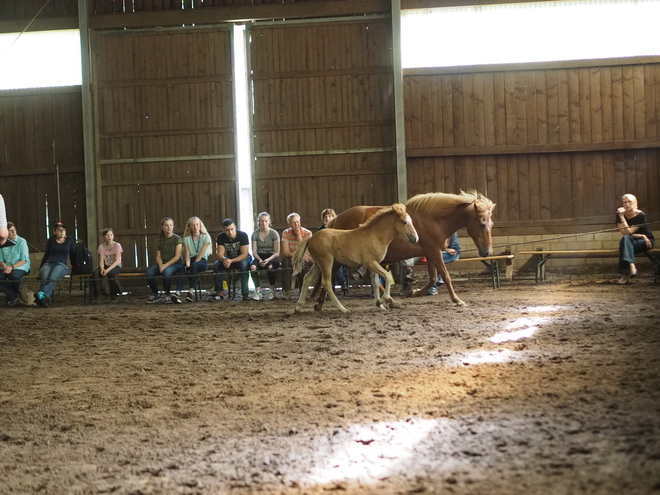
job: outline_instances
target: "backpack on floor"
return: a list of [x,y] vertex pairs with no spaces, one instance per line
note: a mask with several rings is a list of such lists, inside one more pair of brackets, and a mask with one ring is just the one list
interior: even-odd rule
[[91,252],[80,242],[75,244],[72,262],[72,273],[78,275],[91,274],[93,271],[93,257]]

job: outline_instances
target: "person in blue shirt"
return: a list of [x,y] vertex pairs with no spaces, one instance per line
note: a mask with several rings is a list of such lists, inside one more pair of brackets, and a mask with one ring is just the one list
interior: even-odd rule
[[6,297],[6,303],[11,306],[15,306],[20,292],[20,281],[22,277],[29,275],[31,268],[28,246],[26,240],[17,235],[16,225],[9,221],[7,224],[8,234],[8,239],[14,243],[5,249],[0,249],[0,286]]
[[39,272],[40,284],[40,288],[34,295],[36,303],[41,307],[48,307],[50,304],[50,298],[57,282],[63,278],[68,272],[67,259],[73,261],[75,243],[73,238],[66,235],[66,228],[61,222],[57,222],[53,229],[53,235],[48,239]]
[[[459,259],[460,257],[461,246],[458,240],[458,235],[456,232],[451,236],[447,249],[442,252],[443,260],[445,264],[448,264]],[[438,279],[434,285],[427,290],[427,295],[438,295],[438,287],[444,283],[444,281],[440,275],[438,275]]]

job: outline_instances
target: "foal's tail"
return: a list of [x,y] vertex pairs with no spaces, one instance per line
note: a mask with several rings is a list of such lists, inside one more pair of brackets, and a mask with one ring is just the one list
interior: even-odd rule
[[293,255],[292,260],[293,271],[293,275],[296,275],[302,271],[303,267],[303,262],[304,256],[308,246],[308,242],[310,238],[308,237],[302,241]]

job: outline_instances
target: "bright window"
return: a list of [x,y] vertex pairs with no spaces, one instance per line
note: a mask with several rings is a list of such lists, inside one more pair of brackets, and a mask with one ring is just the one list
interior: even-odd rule
[[408,10],[402,12],[402,62],[404,68],[423,67],[440,67],[611,58],[660,55],[660,39],[657,22],[660,17],[660,0],[588,0],[584,1],[568,1]]
[[0,34],[0,90],[81,85],[82,80],[80,36],[78,30],[52,31]]

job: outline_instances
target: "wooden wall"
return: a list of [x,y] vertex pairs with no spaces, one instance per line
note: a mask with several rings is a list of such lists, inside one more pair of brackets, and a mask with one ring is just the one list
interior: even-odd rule
[[286,228],[286,215],[294,211],[301,213],[303,226],[313,227],[321,223],[320,212],[328,206],[340,211],[356,204],[388,204],[396,200],[396,169],[394,149],[393,91],[391,69],[389,19],[344,22],[257,26],[251,29],[250,58],[254,96],[253,125],[253,145],[255,157],[255,211],[270,211],[276,228]]
[[660,63],[557,69],[497,71],[479,73],[408,75],[404,78],[409,194],[436,190],[452,192],[475,187],[497,203],[495,224],[511,233],[520,233],[538,225],[554,226],[567,225],[562,219],[576,219],[577,223],[611,223],[622,194],[630,191],[637,196],[641,207],[649,212],[660,212],[659,186],[660,108]]
[[126,256],[125,266],[145,266],[154,261],[156,239],[162,218],[173,217],[177,234],[182,234],[187,218],[199,216],[211,232],[219,233],[224,217],[237,217],[237,181],[235,169],[233,89],[231,55],[231,33],[227,27],[212,30],[197,30],[126,33],[99,33],[93,39],[93,64],[96,117],[98,121],[99,203],[99,221],[101,225],[113,227],[125,250],[137,253],[137,259]]
[[87,238],[84,163],[82,143],[82,114],[80,88],[55,89],[0,92],[0,176],[2,184],[0,191],[6,202],[9,220],[15,223],[20,236],[24,237],[36,250],[43,250],[49,233],[49,226],[60,219],[68,228],[68,235],[83,239]]

